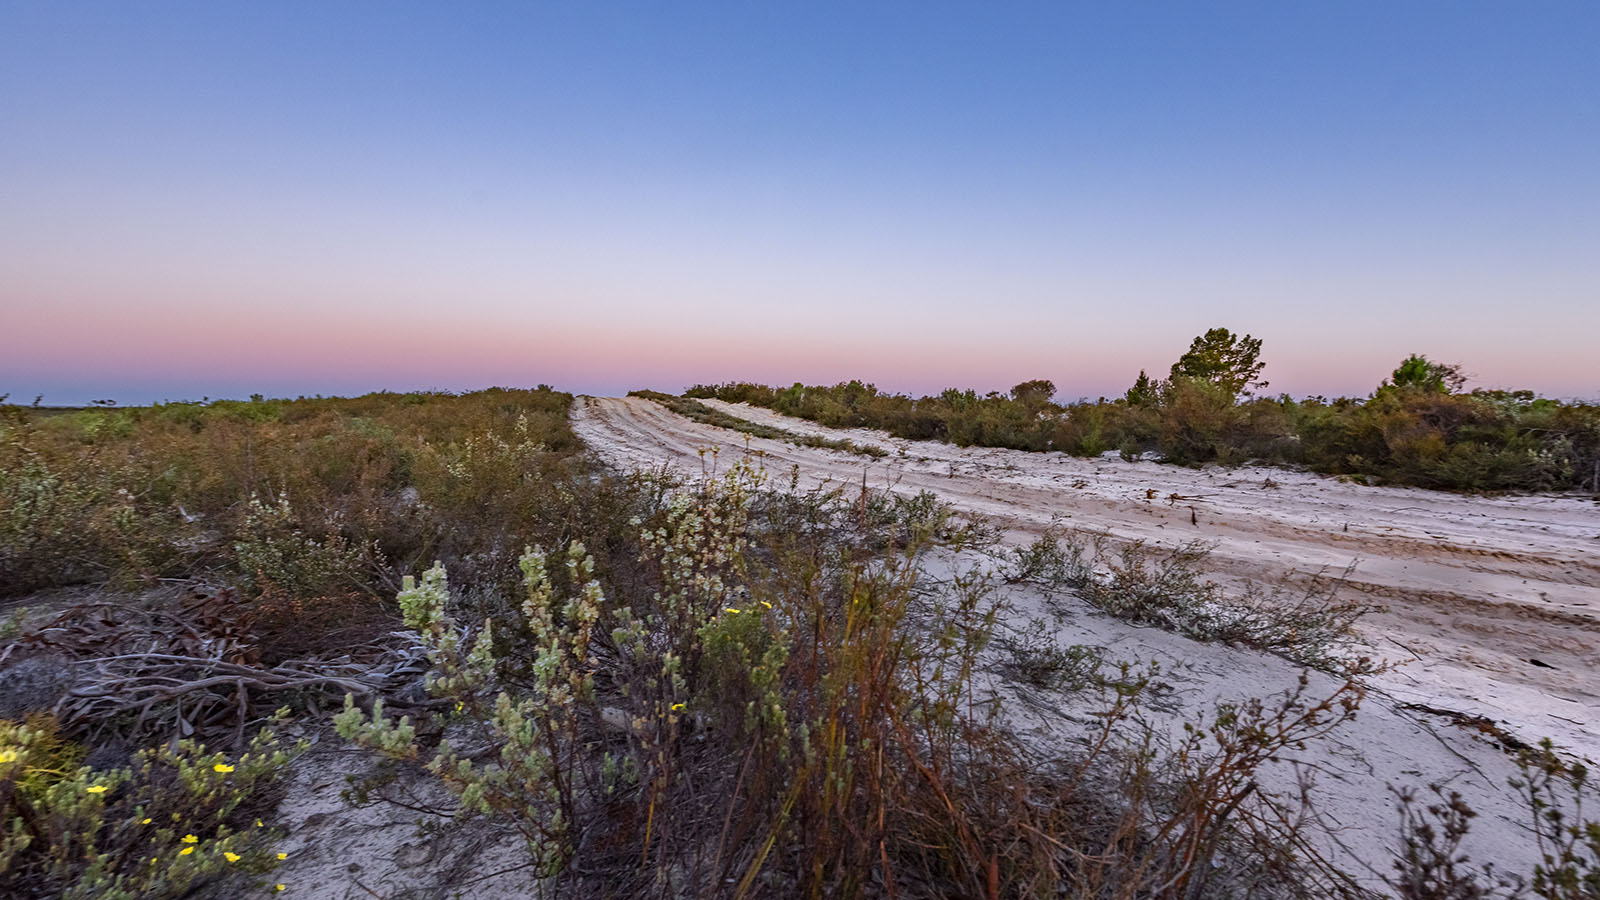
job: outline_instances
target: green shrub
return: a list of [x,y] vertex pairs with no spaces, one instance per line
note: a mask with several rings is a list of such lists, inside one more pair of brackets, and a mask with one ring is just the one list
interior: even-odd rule
[[272,729],[263,729],[246,752],[232,760],[188,740],[135,754],[128,768],[97,769],[80,764],[80,751],[59,738],[47,718],[23,723],[0,721],[0,897],[53,896],[101,900],[139,900],[188,897],[202,885],[267,873],[277,864],[271,846],[275,836],[258,818],[266,812],[264,793],[283,771],[295,751],[281,749]]

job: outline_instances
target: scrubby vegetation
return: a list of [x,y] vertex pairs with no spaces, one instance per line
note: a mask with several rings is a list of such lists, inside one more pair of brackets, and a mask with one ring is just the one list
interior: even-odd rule
[[69,897],[75,900],[149,900],[190,896],[192,888],[209,883],[248,885],[249,875],[270,872],[278,862],[271,848],[276,835],[258,816],[271,814],[266,795],[293,755],[279,747],[272,729],[264,728],[243,754],[233,759],[189,740],[141,751],[124,767],[98,768],[82,764],[81,746],[61,739],[51,718],[40,716],[27,724],[0,720],[0,792],[7,828],[0,836],[0,897]]
[[[1214,708],[1164,748],[1140,715],[1151,694],[1150,669],[1025,628],[997,588],[1006,579],[1047,581],[1132,620],[1277,651],[1337,671],[1342,606],[1279,610],[1228,599],[1195,580],[1186,557],[1100,556],[1067,540],[1036,544],[998,572],[958,564],[993,535],[924,494],[776,489],[743,465],[689,482],[662,473],[612,473],[582,451],[566,423],[570,396],[545,389],[93,409],[52,416],[13,405],[0,411],[0,592],[30,605],[0,641],[0,896],[239,897],[278,891],[274,786],[293,761],[276,735],[330,729],[389,762],[381,783],[358,785],[357,795],[394,798],[383,785],[438,783],[456,800],[433,821],[446,828],[477,817],[518,835],[549,897],[1069,897],[1356,896],[1364,892],[1323,858],[1301,793],[1268,791],[1259,776],[1269,761],[1340,726],[1363,699],[1360,681],[1342,678],[1318,695],[1307,678],[1283,695]],[[1534,762],[1529,801],[1548,826],[1549,868],[1528,877],[1543,896],[1576,896],[1594,869],[1593,827],[1572,803],[1589,785],[1554,756]],[[1020,738],[1004,678],[1014,675],[1095,723],[1090,733],[1045,746]],[[1473,896],[1427,893],[1451,836],[1420,810],[1404,826],[1406,896]],[[1003,402],[1048,417],[1050,385],[1032,384]],[[1476,873],[1449,873],[1463,885],[1489,885]]]
[[[566,421],[570,395],[544,389],[468,394],[380,394],[351,399],[264,400],[59,411],[0,405],[0,597],[28,603],[10,614],[0,649],[0,897],[120,897],[241,896],[272,869],[272,787],[293,754],[273,747],[283,720],[303,729],[323,703],[402,690],[413,661],[388,635],[402,623],[390,599],[403,574],[446,559],[486,605],[515,579],[514,564],[524,543],[563,540],[602,499]],[[99,591],[29,597],[39,589],[95,585]]]
[[98,408],[57,415],[0,403],[0,593],[16,594],[73,583],[104,582],[130,586],[203,572],[244,580],[250,589],[283,601],[311,601],[346,594],[374,597],[391,595],[401,576],[441,559],[503,581],[524,541],[553,539],[558,523],[547,514],[582,470],[572,459],[581,447],[566,423],[571,396],[548,389],[521,391],[495,389],[466,395],[375,394],[357,398],[166,404],[144,408]]
[[684,396],[749,403],[833,427],[871,427],[905,438],[1095,456],[1116,449],[1129,459],[1148,452],[1177,464],[1266,462],[1304,465],[1316,471],[1378,483],[1473,491],[1600,490],[1600,406],[1535,397],[1530,391],[1466,391],[1459,369],[1412,355],[1367,397],[1337,399],[1254,396],[1251,389],[1262,388],[1259,340],[1215,328],[1197,339],[1161,380],[1142,372],[1123,397],[1063,404],[1051,403],[1055,385],[1045,380],[1023,382],[1006,394],[951,389],[922,398],[886,393],[859,381],[823,386],[771,387],[748,383],[695,385]]
[[1142,625],[1154,625],[1202,641],[1220,641],[1274,653],[1307,666],[1347,675],[1365,674],[1371,662],[1360,655],[1353,633],[1353,624],[1372,609],[1366,604],[1341,598],[1338,590],[1343,578],[1318,575],[1308,580],[1296,596],[1284,590],[1269,592],[1253,587],[1231,594],[1200,575],[1199,564],[1211,550],[1198,541],[1163,550],[1138,541],[1111,549],[1103,539],[1068,532],[1045,534],[1027,548],[1014,548],[1001,571],[1007,582],[1029,582],[1052,591],[1067,591],[1116,617]]
[[[651,591],[613,598],[595,581],[596,560],[577,544],[566,552],[567,590],[553,588],[549,556],[535,549],[523,556],[525,591],[520,617],[471,625],[453,618],[445,571],[438,569],[400,595],[410,625],[429,646],[430,689],[451,712],[397,720],[350,702],[340,720],[341,733],[401,760],[418,760],[478,814],[507,814],[562,897],[610,890],[630,895],[827,896],[1142,896],[1240,884],[1341,883],[1336,872],[1297,868],[1293,858],[1262,857],[1263,848],[1303,845],[1285,800],[1253,789],[1254,773],[1272,754],[1332,729],[1354,712],[1362,691],[1351,682],[1324,698],[1297,691],[1272,702],[1222,710],[1173,757],[1124,752],[1146,682],[1136,675],[1078,686],[1102,692],[1103,743],[1067,754],[1030,747],[1009,736],[997,706],[976,678],[1001,609],[985,576],[961,576],[947,592],[921,584],[916,559],[937,544],[965,538],[934,505],[868,497],[864,506],[838,494],[762,495],[754,473],[738,468],[643,510],[636,526],[645,567],[658,578]],[[465,758],[450,734],[462,716],[478,753]]]

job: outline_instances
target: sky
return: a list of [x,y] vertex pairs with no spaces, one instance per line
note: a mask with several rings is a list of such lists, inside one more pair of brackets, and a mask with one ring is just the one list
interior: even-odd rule
[[1063,399],[1120,394],[1142,369],[1163,374],[1193,337],[1216,325],[1261,337],[1271,393],[1365,395],[1410,352],[1461,365],[1477,387],[1527,388],[1555,397],[1600,398],[1600,3],[1585,2],[846,3],[69,3],[0,1],[0,394],[61,404],[537,385],[601,394],[731,380],[827,383],[861,377],[888,391],[989,390],[1049,377]]

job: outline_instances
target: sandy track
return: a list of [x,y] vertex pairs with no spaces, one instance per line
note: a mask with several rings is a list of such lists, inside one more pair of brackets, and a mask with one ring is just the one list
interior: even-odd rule
[[1387,608],[1363,620],[1363,635],[1378,655],[1403,664],[1378,685],[1398,700],[1489,716],[1525,740],[1548,736],[1581,755],[1600,756],[1600,503],[1573,495],[1472,497],[1408,488],[1373,488],[1280,468],[1190,469],[1160,464],[906,441],[875,431],[825,428],[753,407],[706,401],[741,418],[804,433],[843,437],[891,451],[884,460],[755,438],[685,419],[641,398],[582,398],[572,417],[578,434],[610,461],[623,467],[673,465],[696,473],[711,456],[700,451],[718,445],[724,465],[733,454],[756,453],[774,476],[798,467],[802,484],[872,485],[907,492],[929,490],[962,509],[989,517],[1021,540],[1055,523],[1121,539],[1140,539],[1167,546],[1197,539],[1215,546],[1206,565],[1217,580],[1286,583],[1319,571],[1337,573],[1354,563],[1348,586]]

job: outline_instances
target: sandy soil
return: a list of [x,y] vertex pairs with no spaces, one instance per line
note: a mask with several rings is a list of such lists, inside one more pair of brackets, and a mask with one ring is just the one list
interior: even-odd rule
[[885,459],[760,439],[691,421],[642,398],[581,398],[576,402],[572,420],[579,435],[609,460],[624,467],[673,465],[698,473],[711,456],[700,451],[717,445],[723,465],[735,454],[753,453],[775,475],[798,468],[803,488],[824,482],[933,492],[961,509],[988,517],[1021,541],[1055,523],[1124,540],[1138,539],[1169,546],[1200,539],[1214,547],[1206,563],[1216,580],[1282,583],[1355,565],[1347,586],[1386,608],[1362,620],[1362,635],[1376,656],[1399,664],[1374,684],[1397,704],[1412,703],[1493,719],[1508,732],[1530,743],[1547,736],[1575,754],[1600,758],[1600,502],[1578,495],[1475,497],[1409,488],[1370,487],[1283,468],[1194,469],[1108,457],[1095,459],[897,439],[881,432],[825,428],[746,405],[704,401],[737,417],[801,433],[841,437],[890,451]]
[[[377,897],[386,900],[450,900],[467,896],[477,900],[516,900],[539,896],[540,882],[527,866],[529,857],[521,840],[509,830],[478,818],[457,824],[447,816],[379,801],[356,807],[343,796],[353,782],[374,778],[381,769],[376,757],[325,733],[312,733],[319,742],[293,766],[275,824],[286,829],[287,837],[277,848],[288,856],[269,878],[289,889],[284,896],[339,900]],[[415,806],[451,809],[455,801],[436,781],[404,774],[390,784],[388,791]]]

